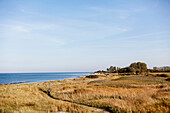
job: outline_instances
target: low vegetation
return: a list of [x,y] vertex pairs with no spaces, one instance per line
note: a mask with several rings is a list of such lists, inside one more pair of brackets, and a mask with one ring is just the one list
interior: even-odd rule
[[170,75],[166,74],[158,74],[155,76],[162,77],[168,77]]
[[122,68],[114,66],[110,66],[110,68],[107,68],[107,72],[118,73],[126,73],[137,74],[146,73],[147,71],[147,64],[146,63],[138,62],[137,63],[135,62],[131,64],[129,64],[131,65],[123,68]]
[[[10,85],[0,85],[0,113],[40,113],[54,112],[58,111],[71,112],[84,112],[86,113],[93,112],[93,110],[87,109],[81,106],[71,103],[53,99],[51,98],[40,90],[39,89],[40,86],[45,88],[51,84],[52,86],[51,82],[46,82],[42,83],[32,83],[28,84]],[[54,82],[55,84],[59,82]]]
[[[63,112],[81,112],[85,113],[96,112],[151,112],[168,113],[170,110],[170,89],[169,76],[161,77],[163,75],[158,76],[154,76],[150,75],[149,76],[135,75],[130,75],[124,76],[116,75],[113,73],[103,73],[97,77],[85,77],[74,79],[59,80],[55,81],[51,81],[40,83],[21,84],[13,85],[0,85],[0,113],[9,113],[13,112],[24,113],[35,113],[42,112],[42,113],[62,111]],[[46,92],[49,88],[51,90],[50,94]],[[170,75],[167,72],[166,75]]]
[[149,72],[155,73],[156,72],[160,72],[158,73],[163,72],[170,72],[170,66],[157,67],[153,67],[153,69],[149,69],[147,68],[147,64],[143,62],[136,62],[132,63],[128,66],[122,68],[115,66],[110,66],[110,67],[105,70],[107,71],[96,71],[98,72],[102,72],[117,73],[127,73],[140,75],[141,74],[145,74]]

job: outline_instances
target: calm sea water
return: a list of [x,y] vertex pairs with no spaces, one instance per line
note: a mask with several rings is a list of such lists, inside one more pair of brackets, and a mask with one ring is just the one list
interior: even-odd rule
[[6,84],[10,83],[25,82],[29,83],[38,82],[42,82],[52,80],[62,80],[68,78],[77,78],[77,77],[86,75],[92,72],[58,72],[56,73],[0,73],[0,84]]

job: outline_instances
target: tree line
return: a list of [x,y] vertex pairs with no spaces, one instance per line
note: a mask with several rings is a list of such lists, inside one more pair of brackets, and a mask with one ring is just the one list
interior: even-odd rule
[[139,62],[135,62],[131,64],[129,64],[131,65],[123,68],[122,68],[114,66],[109,66],[111,67],[107,68],[107,72],[118,73],[131,73],[136,74],[143,73],[147,72],[148,68],[147,70],[147,64],[145,63]]
[[117,73],[128,73],[139,74],[149,72],[170,72],[170,67],[168,66],[160,67],[156,68],[154,67],[153,69],[149,69],[147,68],[147,64],[142,62],[133,62],[135,63],[131,63],[129,66],[122,68],[114,66],[110,66],[109,69],[108,67],[106,72]]

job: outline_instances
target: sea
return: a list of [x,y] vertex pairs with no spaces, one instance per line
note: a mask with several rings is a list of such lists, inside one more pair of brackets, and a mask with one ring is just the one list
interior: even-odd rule
[[76,78],[87,75],[93,72],[56,72],[54,73],[0,73],[0,84],[13,84],[28,83],[42,82],[46,81],[55,80],[61,80],[69,78]]

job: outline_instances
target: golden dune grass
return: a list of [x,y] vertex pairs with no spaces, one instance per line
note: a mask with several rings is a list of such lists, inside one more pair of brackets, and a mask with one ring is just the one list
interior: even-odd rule
[[[66,86],[57,86],[52,88],[52,92],[51,94],[55,97],[66,100],[72,101],[78,103],[85,104],[87,105],[105,109],[111,112],[117,112],[115,111],[124,112],[154,112],[155,110],[161,112],[165,112],[169,111],[169,102],[170,97],[169,93],[169,82],[165,81],[164,78],[157,78],[141,76],[134,76],[130,77],[121,77],[120,79],[116,80],[112,78],[107,78],[100,80],[96,79],[92,79],[94,80],[87,83],[83,83],[79,86],[78,83],[67,84]],[[69,88],[65,87],[69,85]]]
[[[81,112],[85,113],[96,112],[101,112],[90,109],[89,107],[84,107],[80,105],[91,106],[96,108],[100,108],[109,112],[157,112],[168,113],[170,106],[170,85],[169,81],[166,81],[164,77],[156,77],[148,76],[150,77],[142,76],[107,76],[105,77],[101,77],[92,79],[88,78],[68,79],[65,80],[51,81],[40,83],[36,83],[13,85],[0,85],[0,112],[10,113],[12,112],[25,113],[42,112],[55,112],[59,111],[72,112]],[[47,91],[50,87],[51,93],[52,98],[42,91]]]
[[70,112],[84,112],[89,113],[87,112],[92,112],[92,110],[85,109],[80,106],[66,102],[55,100],[51,98],[38,89],[38,86],[32,87],[31,83],[23,86],[22,84],[20,85],[1,85],[0,88],[1,88],[0,93],[0,112],[5,113],[14,113],[12,112],[21,113],[32,113],[41,112],[41,113],[61,111]]

